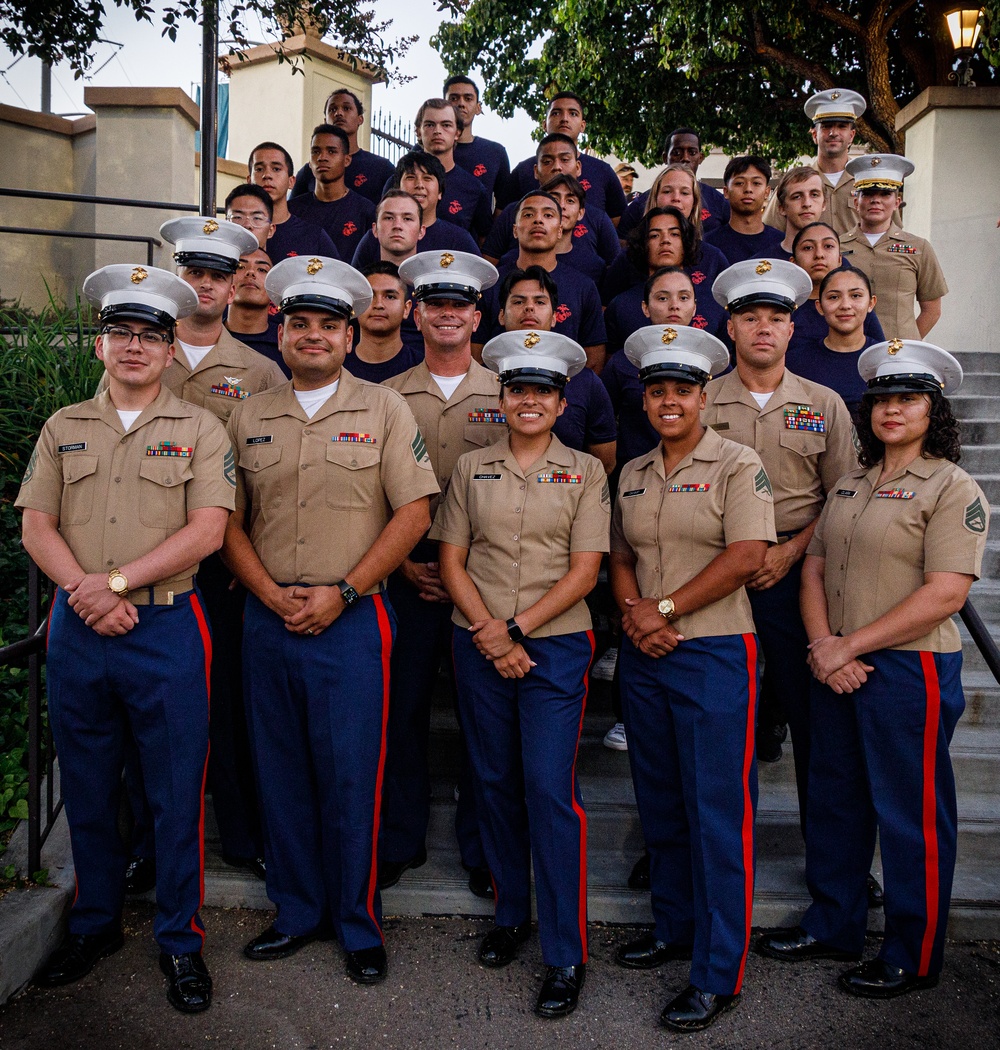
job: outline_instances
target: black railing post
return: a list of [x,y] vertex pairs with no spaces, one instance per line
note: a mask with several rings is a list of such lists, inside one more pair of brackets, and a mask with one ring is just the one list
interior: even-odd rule
[[[41,768],[43,744],[41,703],[42,699],[41,667],[44,656],[33,651],[28,659],[29,721],[28,773],[29,777],[28,806],[28,870],[26,874],[30,877],[41,868],[42,823],[41,802]],[[28,618],[29,638],[34,636],[41,622],[42,584],[42,574],[33,560],[29,560],[28,581]]]

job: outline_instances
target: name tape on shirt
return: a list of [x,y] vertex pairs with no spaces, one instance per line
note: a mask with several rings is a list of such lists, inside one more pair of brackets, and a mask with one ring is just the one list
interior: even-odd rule
[[857,495],[857,490],[845,489],[839,489],[835,491],[835,496],[847,498],[855,498]]
[[667,490],[670,493],[682,493],[705,492],[710,491],[710,483],[687,483],[685,484],[673,484],[669,486]]
[[506,416],[504,412],[497,410],[478,410],[469,412],[468,419],[470,423],[483,423],[506,424]]
[[223,384],[213,384],[209,390],[212,394],[235,399],[242,400],[250,397],[250,392],[238,386],[227,382]]
[[193,447],[189,447],[177,445],[170,442],[164,442],[160,441],[157,446],[147,446],[145,454],[149,456],[175,457],[190,458],[194,452]]
[[270,443],[273,443],[273,435],[261,435],[259,436],[254,436],[246,438],[245,443],[247,446],[251,446]]
[[821,433],[826,433],[825,419],[822,413],[813,410],[810,406],[798,405],[784,410],[784,422],[787,429]]
[[579,474],[571,474],[564,472],[551,472],[547,473],[538,474],[536,479],[538,483],[560,484],[581,484],[583,480],[583,475]]
[[909,500],[914,498],[916,494],[913,490],[891,489],[889,490],[881,490],[874,493],[875,498],[886,499],[894,499]]
[[717,422],[709,425],[713,431],[727,431],[731,428],[729,422],[723,422]]
[[626,491],[621,494],[623,499],[627,498],[634,497],[644,494],[647,490],[645,488],[637,489]]
[[376,438],[370,434],[358,432],[342,432],[331,437],[331,441],[341,443],[353,443],[376,444]]
[[81,441],[72,443],[60,445],[56,448],[59,454],[79,451],[87,450],[87,441]]
[[482,480],[493,481],[502,479],[502,475],[498,473],[485,473],[481,474],[473,474],[473,480]]

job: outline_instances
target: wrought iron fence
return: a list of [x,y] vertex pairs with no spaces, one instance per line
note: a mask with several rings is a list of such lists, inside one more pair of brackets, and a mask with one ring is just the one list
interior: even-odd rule
[[412,124],[392,114],[386,114],[380,110],[373,113],[371,120],[372,143],[373,151],[395,164],[403,154],[414,148],[415,138]]

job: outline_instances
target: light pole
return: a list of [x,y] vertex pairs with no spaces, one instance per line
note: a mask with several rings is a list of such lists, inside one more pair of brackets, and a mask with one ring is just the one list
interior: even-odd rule
[[202,82],[200,123],[201,137],[200,162],[200,213],[205,216],[214,216],[216,211],[217,177],[216,169],[217,139],[217,79],[219,34],[218,29],[218,0],[202,0]]
[[981,26],[982,9],[963,9],[959,8],[946,13],[945,17],[952,43],[959,62],[957,70],[949,74],[949,80],[954,80],[958,87],[975,87],[970,62],[978,42]]

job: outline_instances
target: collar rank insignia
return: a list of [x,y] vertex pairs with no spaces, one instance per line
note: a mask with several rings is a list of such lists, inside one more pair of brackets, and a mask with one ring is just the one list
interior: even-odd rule
[[896,489],[882,490],[875,492],[875,498],[888,499],[896,499],[909,500],[915,497],[915,491]]
[[448,268],[455,260],[453,255],[448,252],[443,252],[439,261],[441,268]]
[[314,275],[320,271],[324,265],[320,259],[314,257],[309,260],[306,268],[309,275]]
[[370,434],[357,432],[341,432],[330,439],[334,442],[353,443],[376,444],[376,438]]
[[133,269],[130,279],[133,284],[138,284],[145,280],[148,276],[148,272],[142,266],[135,266]]
[[889,355],[894,356],[900,352],[903,348],[903,341],[897,338],[894,338],[888,342],[887,352]]
[[147,446],[145,456],[190,458],[193,453],[193,447],[180,446],[168,441],[160,441],[157,446]]
[[524,346],[529,349],[535,347],[540,341],[540,337],[537,332],[531,332],[524,338]]
[[677,337],[677,331],[671,327],[667,327],[664,331],[661,337],[661,342],[668,345],[674,341]]
[[213,219],[209,219],[203,226],[203,232],[207,235],[213,234],[220,229],[218,222]]
[[755,272],[759,275],[763,275],[769,272],[772,268],[771,263],[765,259],[760,262],[755,268]]
[[808,431],[818,433],[825,433],[825,419],[822,413],[812,410],[809,406],[799,405],[784,410],[785,429]]
[[669,486],[667,490],[670,493],[680,493],[707,492],[710,488],[710,483],[689,483],[687,484],[674,484]]
[[572,474],[562,471],[555,471],[547,473],[541,473],[537,475],[537,483],[562,484],[581,484],[584,477],[580,474]]

